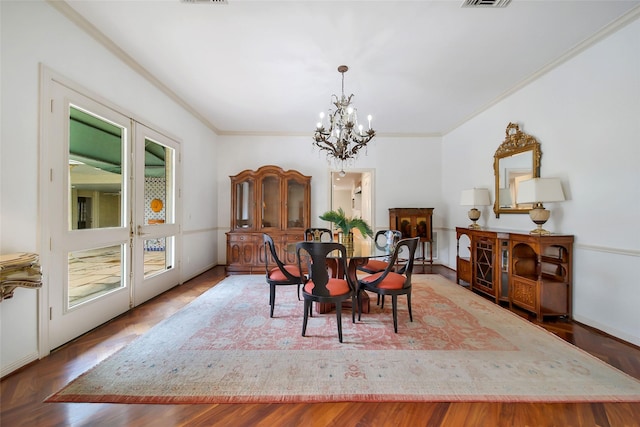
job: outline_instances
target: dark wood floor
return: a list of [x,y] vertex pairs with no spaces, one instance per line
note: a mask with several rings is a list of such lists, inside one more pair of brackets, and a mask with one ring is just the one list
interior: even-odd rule
[[[0,426],[155,426],[299,426],[530,426],[640,426],[640,403],[590,403],[578,404],[548,403],[354,403],[286,404],[164,405],[82,404],[42,403],[45,398],[137,337],[161,320],[171,315],[224,277],[224,268],[217,267],[180,286],[175,288],[60,348],[47,357],[15,372],[1,380]],[[622,342],[576,322],[548,321],[541,326],[634,377],[640,379],[640,348]],[[435,271],[455,281],[455,273],[443,267],[434,267]],[[535,317],[519,312],[524,317],[535,323]]]

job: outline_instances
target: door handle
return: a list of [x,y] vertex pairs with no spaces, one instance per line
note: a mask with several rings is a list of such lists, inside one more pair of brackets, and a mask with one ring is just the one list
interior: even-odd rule
[[137,227],[137,235],[139,236],[143,236],[149,234],[142,231],[142,227],[143,226],[139,225]]

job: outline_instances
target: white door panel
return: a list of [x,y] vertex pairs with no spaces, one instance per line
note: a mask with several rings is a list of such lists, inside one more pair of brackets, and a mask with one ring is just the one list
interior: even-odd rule
[[[50,179],[46,190],[49,194],[48,227],[50,234],[50,258],[48,279],[49,311],[49,348],[53,349],[124,312],[130,308],[130,234],[127,196],[130,192],[128,186],[129,167],[126,154],[130,149],[131,120],[126,117],[58,83],[53,82],[48,153],[49,157]],[[105,151],[99,156],[88,156],[89,151]],[[114,194],[101,202],[107,191]]]
[[170,138],[145,126],[138,124],[135,129],[135,173],[134,178],[136,195],[134,221],[135,226],[133,275],[135,279],[134,298],[134,306],[139,304],[179,283],[179,266],[180,230],[179,187],[178,170],[180,162],[180,145]]

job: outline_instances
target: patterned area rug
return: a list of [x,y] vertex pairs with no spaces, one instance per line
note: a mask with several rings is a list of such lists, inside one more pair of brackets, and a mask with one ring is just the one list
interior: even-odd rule
[[533,402],[640,401],[640,382],[508,311],[437,275],[414,275],[413,306],[414,322],[409,322],[405,297],[399,297],[398,334],[393,333],[390,299],[382,311],[371,298],[371,313],[363,314],[361,322],[351,323],[350,311],[343,316],[344,343],[338,343],[335,313],[315,314],[309,321],[306,338],[301,336],[303,303],[297,300],[295,287],[278,287],[274,318],[269,318],[268,289],[262,276],[231,276],[124,348],[50,397],[47,402],[179,403],[240,403],[374,401],[482,401]]

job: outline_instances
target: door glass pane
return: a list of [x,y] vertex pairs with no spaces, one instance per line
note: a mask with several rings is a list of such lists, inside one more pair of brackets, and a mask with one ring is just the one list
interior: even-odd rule
[[287,227],[291,228],[294,227],[298,227],[302,228],[304,223],[304,207],[305,185],[294,180],[288,180],[287,187],[288,196],[287,201]]
[[174,162],[174,149],[160,144],[149,139],[145,139],[145,182],[144,189],[145,211],[145,222],[151,225],[155,224],[174,223],[174,208],[173,210],[174,194],[173,170]]
[[251,204],[254,199],[254,188],[253,181],[245,181],[240,183],[236,184],[235,190],[237,203],[236,204],[236,228],[253,228],[253,211]]
[[173,249],[174,237],[161,238],[153,239],[148,239],[144,241],[144,277],[146,278],[155,274],[171,269],[174,263],[173,260]]
[[125,223],[122,203],[123,171],[122,165],[125,129],[93,114],[72,106],[69,113],[69,198],[70,202],[68,222],[70,230],[115,227],[122,227]]
[[66,307],[70,308],[98,297],[125,286],[123,279],[123,273],[124,245],[116,245],[114,246],[104,247],[72,252],[68,253],[68,303]]
[[266,228],[270,227],[281,228],[280,219],[281,206],[280,191],[280,178],[272,176],[266,176],[262,182],[262,227]]

